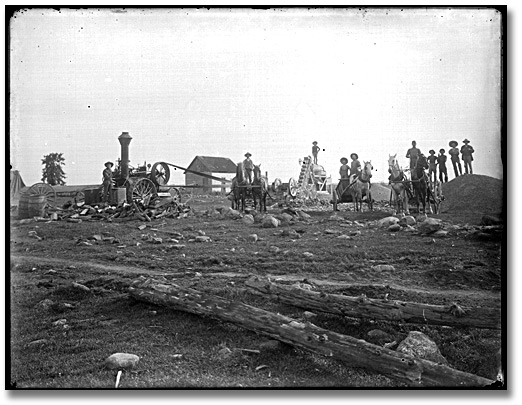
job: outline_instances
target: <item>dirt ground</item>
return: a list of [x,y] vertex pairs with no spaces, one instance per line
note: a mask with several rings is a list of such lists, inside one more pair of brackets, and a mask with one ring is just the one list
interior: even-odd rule
[[[501,307],[503,278],[502,263],[502,232],[488,233],[478,226],[485,210],[452,211],[430,216],[442,220],[448,235],[440,237],[403,231],[393,232],[377,226],[377,221],[392,214],[392,210],[384,203],[377,203],[374,212],[351,212],[351,205],[342,204],[337,215],[343,219],[332,220],[333,211],[329,207],[318,209],[302,208],[311,218],[292,221],[277,228],[263,228],[259,222],[247,226],[239,219],[212,217],[208,212],[219,207],[228,207],[228,201],[221,197],[196,197],[187,202],[193,210],[190,216],[177,219],[160,219],[149,222],[124,219],[111,222],[97,220],[74,223],[63,221],[21,223],[16,218],[11,219],[10,251],[11,257],[11,304],[17,309],[28,283],[39,291],[38,301],[73,282],[125,295],[128,284],[139,275],[162,277],[178,284],[213,293],[243,291],[242,282],[252,275],[270,276],[272,280],[284,284],[307,281],[318,291],[355,296],[365,293],[369,298],[383,298],[387,293],[390,299],[443,305],[455,302],[463,306],[484,307]],[[459,369],[494,379],[499,366],[488,358],[501,347],[500,331],[492,331],[488,336],[489,345],[477,353],[483,363],[478,365],[465,358],[449,358],[450,364]],[[18,368],[11,370],[23,386],[22,362],[16,362],[28,342],[14,330],[13,347],[12,355]],[[272,310],[274,304],[237,293],[248,303]],[[379,271],[375,266],[381,264],[392,265],[394,270]],[[202,235],[210,237],[211,242],[195,242],[195,238]],[[269,208],[269,213],[280,214],[282,207]],[[444,355],[451,356],[451,348],[440,347]],[[21,320],[15,319],[14,325],[20,327]],[[330,327],[335,329],[335,322],[329,319]],[[150,237],[162,239],[153,244]],[[252,241],[251,234],[257,234],[257,241]],[[457,344],[443,340],[447,346]],[[340,234],[350,238],[341,239]]]

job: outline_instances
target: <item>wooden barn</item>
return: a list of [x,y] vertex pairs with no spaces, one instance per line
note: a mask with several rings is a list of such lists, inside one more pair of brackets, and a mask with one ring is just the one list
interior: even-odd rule
[[[230,180],[236,175],[236,164],[228,158],[220,157],[196,156],[187,168],[187,169]],[[201,188],[193,188],[194,193],[210,194],[214,192],[229,192],[231,183],[224,183],[186,171],[185,174],[185,185],[201,185]],[[212,187],[212,186],[222,185],[220,187]]]

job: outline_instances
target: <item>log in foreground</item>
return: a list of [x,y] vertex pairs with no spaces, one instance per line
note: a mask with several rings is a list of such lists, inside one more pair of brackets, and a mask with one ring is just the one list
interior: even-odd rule
[[500,329],[500,308],[460,307],[455,303],[444,306],[392,300],[372,299],[363,296],[355,297],[317,292],[291,286],[284,286],[273,283],[268,280],[254,276],[245,282],[249,290],[255,293],[262,293],[276,299],[280,302],[309,310],[313,310],[355,318],[369,318],[381,320],[409,323],[419,323],[427,325],[466,326],[478,328]]
[[129,289],[130,295],[138,300],[156,304],[233,323],[247,329],[312,352],[344,362],[349,366],[365,368],[384,375],[414,387],[486,387],[495,381],[475,375],[456,370],[446,366],[377,346],[362,340],[320,328],[308,322],[304,323],[282,315],[269,312],[249,305],[200,292],[196,290],[179,286],[150,278],[141,277],[133,281]]

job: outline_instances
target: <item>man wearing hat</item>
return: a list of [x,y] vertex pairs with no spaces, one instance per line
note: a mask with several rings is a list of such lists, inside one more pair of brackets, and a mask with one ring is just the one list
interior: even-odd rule
[[460,161],[459,155],[460,151],[457,147],[459,143],[453,140],[449,142],[449,146],[452,148],[449,151],[449,155],[450,155],[455,175],[456,178],[460,175],[458,174],[462,175],[462,167]]
[[243,164],[245,171],[248,183],[251,184],[252,182],[252,174],[254,165],[252,159],[251,161],[250,156],[253,156],[248,152],[244,155],[246,158],[243,162]]
[[439,171],[439,179],[441,183],[446,182],[447,184],[448,180],[447,169],[446,165],[447,157],[445,154],[445,150],[444,149],[440,149],[438,158],[437,159]]
[[112,181],[113,173],[111,167],[112,169],[113,163],[111,162],[106,162],[105,164],[105,168],[102,173],[103,179],[102,177],[103,187],[102,202],[111,202],[112,186]]
[[437,166],[438,160],[437,162],[437,157],[435,154],[435,149],[434,151],[433,149],[429,151],[430,155],[427,159],[429,164],[429,177],[430,181],[435,182],[437,181]]
[[468,174],[468,166],[469,168],[469,174],[473,174],[472,167],[473,156],[472,155],[474,152],[473,146],[469,145],[470,140],[466,139],[462,142],[465,144],[461,148],[462,159],[464,163],[465,170],[465,174]]
[[318,162],[318,158],[317,160],[319,149],[320,151],[320,147],[317,146],[317,141],[314,141],[313,143],[312,152],[314,163],[315,164],[319,163]]
[[353,153],[349,156],[352,160],[352,161],[350,165],[350,177],[355,176],[356,176],[360,173],[361,169],[361,165],[358,159],[358,157],[357,153]]
[[410,169],[413,170],[416,166],[417,161],[421,153],[420,148],[419,150],[416,146],[416,141],[412,141],[412,148],[408,149],[406,156],[406,158],[410,158]]

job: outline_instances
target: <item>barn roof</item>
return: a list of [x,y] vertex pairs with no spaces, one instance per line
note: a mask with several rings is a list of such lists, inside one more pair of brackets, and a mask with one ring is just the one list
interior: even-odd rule
[[231,159],[222,157],[196,156],[187,168],[197,170],[195,166],[200,166],[200,170],[208,172],[219,173],[236,173],[236,165]]

